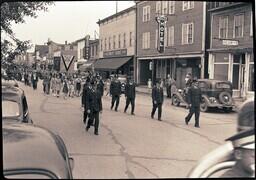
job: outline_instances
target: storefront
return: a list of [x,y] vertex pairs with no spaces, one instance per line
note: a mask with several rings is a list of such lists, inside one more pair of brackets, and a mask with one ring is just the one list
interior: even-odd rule
[[203,64],[204,63],[202,57],[198,56],[199,57],[180,57],[158,58],[151,58],[153,59],[147,58],[142,58],[138,60],[138,69],[139,67],[138,76],[138,83],[145,86],[150,78],[154,83],[162,79],[165,81],[169,73],[172,77],[176,79],[176,83],[178,88],[184,88],[185,86],[185,82],[184,80],[187,73],[191,73],[193,77],[201,78],[203,73],[202,63]]
[[233,49],[214,51],[214,50],[209,53],[209,75],[211,79],[227,80],[232,82],[233,86],[233,97],[244,98],[254,97],[254,57],[253,52],[251,47],[246,49]]

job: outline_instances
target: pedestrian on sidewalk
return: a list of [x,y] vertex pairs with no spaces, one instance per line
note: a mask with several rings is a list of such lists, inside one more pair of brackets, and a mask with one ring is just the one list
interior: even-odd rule
[[187,98],[189,106],[189,113],[185,118],[185,122],[188,126],[188,124],[190,120],[194,113],[195,115],[195,127],[200,128],[199,123],[200,109],[200,105],[202,98],[202,94],[198,83],[197,78],[194,78],[192,82],[192,84],[191,88],[188,89],[188,94]]
[[135,88],[136,86],[133,80],[134,79],[128,79],[127,83],[126,84],[125,89],[126,105],[124,111],[125,114],[126,112],[128,107],[131,102],[131,114],[134,115],[136,114],[134,114],[135,102],[136,92]]
[[167,76],[166,87],[167,97],[170,98],[171,98],[171,77],[169,73]]
[[73,99],[74,95],[74,83],[73,79],[71,79],[67,82],[70,83],[68,85],[69,89],[68,87],[69,91],[69,97],[72,97]]
[[158,107],[158,120],[161,121],[162,110],[162,106],[164,99],[163,93],[163,89],[164,88],[160,87],[160,82],[156,82],[156,86],[153,87],[152,92],[152,100],[153,106],[151,114],[151,117],[153,120],[155,112]]
[[86,106],[87,112],[89,115],[89,120],[87,124],[86,131],[88,131],[90,127],[93,123],[94,121],[94,134],[97,135],[98,135],[99,121],[99,113],[102,113],[102,102],[101,97],[102,99],[101,92],[97,88],[97,84],[94,80],[91,82],[92,88],[88,93],[88,95],[86,99]]
[[102,97],[104,93],[104,83],[101,76],[99,74],[97,77],[97,88],[99,91],[101,95]]
[[35,90],[37,89],[38,77],[36,71],[34,71],[33,73],[32,71],[31,80],[34,91]]
[[51,85],[51,88],[53,96],[56,96],[56,81],[57,77],[56,79],[56,74],[53,74],[53,75],[51,79],[50,85],[51,83],[50,87]]
[[115,103],[115,111],[118,111],[119,102],[121,93],[121,84],[117,77],[117,74],[116,76],[115,74],[114,79],[111,83],[110,88],[110,95],[112,96],[111,109],[112,110]]

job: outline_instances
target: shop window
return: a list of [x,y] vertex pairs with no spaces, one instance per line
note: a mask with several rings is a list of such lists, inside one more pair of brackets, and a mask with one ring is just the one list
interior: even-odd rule
[[221,80],[228,80],[228,71],[229,65],[227,64],[214,64],[214,79]]

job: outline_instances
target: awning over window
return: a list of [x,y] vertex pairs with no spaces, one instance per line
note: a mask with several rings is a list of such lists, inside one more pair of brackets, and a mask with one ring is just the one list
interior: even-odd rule
[[134,57],[119,57],[117,58],[106,58],[97,60],[94,64],[95,71],[96,70],[115,70],[117,69],[126,63],[131,59]]

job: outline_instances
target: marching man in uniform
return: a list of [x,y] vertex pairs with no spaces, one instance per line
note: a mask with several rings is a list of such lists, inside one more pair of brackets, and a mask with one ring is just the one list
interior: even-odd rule
[[124,111],[125,114],[126,112],[128,107],[131,102],[131,114],[134,115],[136,114],[134,114],[135,102],[136,93],[135,86],[136,86],[132,79],[131,79],[127,81],[125,89],[126,105]]

